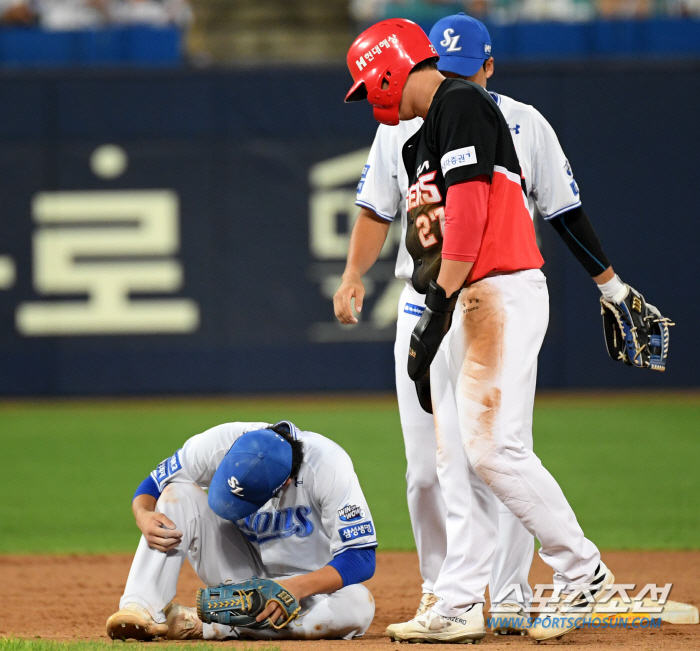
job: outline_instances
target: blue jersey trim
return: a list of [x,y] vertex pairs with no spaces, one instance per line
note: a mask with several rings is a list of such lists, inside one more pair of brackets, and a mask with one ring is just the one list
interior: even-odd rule
[[425,307],[409,303],[405,303],[404,312],[411,315],[417,316],[421,316],[425,310]]
[[572,210],[582,205],[580,199],[579,201],[566,207],[561,209],[550,215],[546,216],[541,216],[547,221],[559,216],[564,213]]
[[369,542],[365,543],[359,542],[361,543],[346,544],[334,554],[335,558],[349,549],[366,549],[379,547],[377,542]]
[[156,482],[150,474],[146,479],[143,480],[136,490],[132,500],[141,495],[146,494],[153,496],[156,500],[160,497],[161,493],[158,486]]
[[337,570],[343,581],[344,586],[360,583],[369,579],[374,575],[376,567],[376,551],[371,547],[370,549],[351,549],[344,553],[333,558],[333,559],[327,564]]
[[367,208],[373,211],[377,215],[381,218],[387,221],[392,222],[394,221],[394,217],[390,217],[385,215],[381,213],[371,204],[367,202],[357,199],[355,203],[356,205]]

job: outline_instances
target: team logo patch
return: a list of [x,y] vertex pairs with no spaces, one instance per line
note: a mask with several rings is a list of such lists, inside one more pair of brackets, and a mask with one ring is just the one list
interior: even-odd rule
[[232,476],[228,481],[228,485],[229,485],[231,489],[231,493],[239,497],[244,497],[243,488],[239,483],[236,477]]
[[474,145],[450,151],[441,158],[441,165],[443,176],[444,176],[451,170],[461,166],[472,165],[477,163],[477,159]]
[[491,43],[485,43],[484,46],[484,53],[486,56],[490,56],[492,51],[492,47]]
[[443,33],[443,39],[440,43],[440,45],[446,48],[446,52],[456,52],[462,50],[461,46],[457,47],[459,40],[461,35],[454,35],[454,29],[448,27]]
[[338,530],[341,540],[345,542],[362,537],[370,536],[374,535],[374,530],[372,522],[367,522],[356,525],[342,528]]
[[349,504],[338,510],[338,517],[340,521],[344,522],[348,522],[364,518],[365,516],[365,511],[359,506]]
[[566,160],[565,163],[564,168],[567,175],[571,178],[573,178],[573,174],[572,169],[568,160]]

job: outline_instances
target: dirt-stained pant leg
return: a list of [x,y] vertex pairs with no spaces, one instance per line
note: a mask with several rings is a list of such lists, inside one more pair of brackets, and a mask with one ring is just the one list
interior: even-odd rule
[[281,630],[268,629],[258,630],[241,628],[233,629],[227,626],[204,624],[203,631],[205,639],[224,639],[235,638],[257,640],[273,640],[290,639],[295,640],[350,639],[363,635],[369,627],[374,617],[375,603],[371,592],[362,584],[353,584],[345,587],[330,595],[316,595],[302,600],[301,616]]
[[157,503],[156,510],[169,517],[184,534],[178,548],[166,553],[150,549],[142,535],[133,561],[123,596],[120,601],[120,607],[129,602],[136,602],[147,608],[158,623],[165,622],[164,607],[175,597],[178,577],[183,563],[187,557],[200,579],[207,585],[216,585],[228,581],[243,581],[255,576],[264,576],[264,571],[256,552],[235,524],[219,517],[209,508],[206,493],[193,483],[175,483],[167,485]]
[[598,549],[585,536],[559,485],[523,441],[532,423],[536,361],[548,323],[548,296],[545,277],[537,269],[483,279],[462,292],[455,315],[457,322],[449,343],[449,361],[455,386],[460,432],[470,466],[500,500],[541,543],[540,555],[566,582],[583,583],[591,579],[600,559]]
[[407,502],[419,560],[424,592],[432,592],[446,553],[446,536],[445,529],[446,509],[437,476],[435,431],[432,415],[423,411],[418,401],[414,382],[408,377],[407,366],[410,336],[418,320],[425,297],[406,285],[399,300],[395,354],[396,387],[407,462]]
[[[534,548],[534,538],[511,512],[500,503],[493,493],[471,468],[462,445],[453,383],[449,373],[447,358],[449,343],[448,337],[431,365],[432,398],[435,416],[437,443],[437,464],[441,487],[447,507],[447,555],[434,591],[442,599],[436,607],[437,612],[446,616],[457,616],[471,604],[485,602],[485,588],[488,582],[492,596],[502,594],[510,584],[519,584],[521,592],[507,595],[508,600],[528,604],[533,594],[527,581]],[[531,436],[523,442],[532,448]]]

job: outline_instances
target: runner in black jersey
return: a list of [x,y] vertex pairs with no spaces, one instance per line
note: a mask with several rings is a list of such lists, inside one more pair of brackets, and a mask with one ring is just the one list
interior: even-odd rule
[[[521,185],[520,168],[507,123],[490,95],[479,85],[465,80],[445,79],[436,90],[422,128],[404,144],[403,157],[410,184],[407,200],[408,224],[406,239],[407,249],[414,260],[413,287],[421,293],[427,293],[430,280],[437,280],[443,252],[442,247],[445,224],[445,205],[450,187],[481,177],[487,178],[490,186],[488,214],[480,254],[469,261],[476,262],[467,281],[474,282],[489,274],[542,267],[543,261],[536,245],[534,228],[527,209]],[[448,247],[453,259],[466,260],[469,255],[454,249],[459,243],[451,240],[448,230]]]
[[[438,453],[445,480],[460,487],[454,504],[447,504],[447,522],[470,519],[458,567],[441,572],[435,585],[436,605],[407,623],[389,627],[388,634],[397,641],[461,643],[481,639],[486,635],[483,616],[484,594],[491,570],[493,542],[498,536],[498,509],[506,507],[541,544],[540,556],[555,571],[554,582],[567,597],[527,631],[536,641],[561,636],[579,625],[590,604],[600,600],[614,580],[595,545],[586,538],[559,485],[524,441],[531,436],[538,353],[548,325],[548,292],[521,182],[520,168],[505,120],[489,96],[475,85],[461,80],[447,80],[437,69],[435,51],[423,31],[412,22],[396,18],[376,24],[361,34],[350,48],[347,59],[354,83],[345,101],[367,98],[378,121],[389,125],[421,116],[426,122],[406,144],[402,153],[410,183],[407,206],[410,218],[406,244],[415,261],[414,287],[426,293],[426,308],[411,336],[407,371],[420,389],[432,384],[429,399],[434,410]],[[455,451],[447,449],[441,433],[458,428],[462,445]],[[448,583],[459,575],[459,592]]]

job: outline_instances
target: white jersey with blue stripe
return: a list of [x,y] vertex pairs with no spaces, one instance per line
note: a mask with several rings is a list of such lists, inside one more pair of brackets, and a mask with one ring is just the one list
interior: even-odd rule
[[[528,209],[532,217],[538,212],[546,219],[550,219],[581,205],[580,194],[569,163],[554,131],[547,121],[534,107],[492,92],[491,96],[497,104],[509,126],[527,190]],[[413,270],[413,261],[405,246],[407,221],[406,198],[408,191],[408,177],[402,161],[402,149],[405,142],[418,131],[424,121],[420,117],[413,120],[400,122],[397,126],[380,125],[377,132],[358,186],[356,205],[371,209],[382,218],[391,221],[400,214],[402,231],[396,266],[396,276],[410,282]]]
[[[349,455],[338,444],[319,434],[300,430],[290,423],[290,431],[304,444],[304,460],[297,478],[288,486],[251,516],[236,523],[252,544],[258,548],[265,567],[271,575],[281,576],[305,573],[321,568],[339,554],[350,548],[371,548],[377,545],[374,523]],[[192,482],[207,490],[220,463],[233,444],[244,432],[270,427],[267,423],[236,422],[219,425],[189,439],[180,450],[160,464],[151,475],[161,491],[170,482]]]

